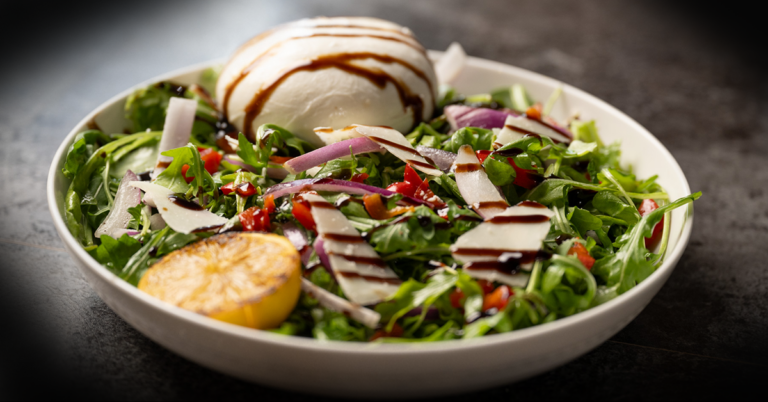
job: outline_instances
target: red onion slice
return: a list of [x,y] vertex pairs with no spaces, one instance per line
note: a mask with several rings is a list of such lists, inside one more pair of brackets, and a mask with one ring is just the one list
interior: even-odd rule
[[477,108],[460,105],[450,105],[445,107],[444,112],[448,121],[453,131],[465,127],[476,127],[488,129],[504,127],[507,116],[518,116],[518,114],[508,109],[498,110],[483,108]]
[[455,160],[457,155],[451,152],[429,147],[423,146],[417,146],[416,150],[420,153],[426,158],[430,159],[436,164],[438,168],[444,172],[449,172]]
[[306,266],[308,263],[312,249],[309,245],[308,239],[305,233],[301,229],[291,222],[286,222],[282,227],[283,234],[294,246],[299,252],[302,262]]
[[132,171],[127,170],[120,183],[117,190],[112,208],[105,219],[95,232],[94,236],[98,238],[105,234],[115,238],[119,230],[126,229],[132,217],[127,208],[136,207],[141,201],[141,191],[137,188],[130,186],[129,183],[133,181],[137,181],[138,177]]
[[343,313],[346,315],[370,328],[374,328],[378,325],[381,318],[380,314],[370,309],[352,303],[317,286],[305,278],[302,278],[301,286],[302,290],[310,296],[318,300],[319,304],[331,310]]
[[296,174],[307,170],[313,167],[321,165],[329,161],[350,155],[350,147],[351,153],[356,154],[372,152],[383,152],[386,150],[376,143],[365,137],[358,137],[349,139],[326,146],[289,160],[283,166],[289,173]]

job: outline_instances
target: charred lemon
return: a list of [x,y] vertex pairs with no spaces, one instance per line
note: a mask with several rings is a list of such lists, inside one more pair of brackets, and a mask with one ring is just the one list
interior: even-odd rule
[[192,244],[169,254],[152,266],[139,282],[138,288],[153,296],[182,308],[223,321],[244,326],[261,329],[276,327],[285,320],[293,309],[300,294],[300,256],[291,243],[284,237],[272,234],[246,233],[232,233],[213,236]]

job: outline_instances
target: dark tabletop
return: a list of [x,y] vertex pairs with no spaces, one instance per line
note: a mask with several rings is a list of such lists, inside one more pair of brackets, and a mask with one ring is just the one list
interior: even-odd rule
[[174,69],[228,55],[250,36],[279,23],[313,15],[367,15],[393,20],[412,29],[427,48],[443,49],[454,40],[462,43],[468,54],[520,66],[559,79],[604,99],[637,120],[665,144],[683,168],[693,190],[705,193],[695,206],[695,222],[689,246],[666,285],[636,319],[602,346],[569,364],[535,378],[455,399],[711,399],[758,398],[768,371],[768,183],[768,68],[765,35],[759,9],[719,2],[716,6],[671,6],[666,3],[583,2],[427,1],[408,0],[380,2],[345,1],[257,2],[183,2],[56,5],[24,2],[23,6],[3,5],[3,40],[0,67],[0,313],[0,397],[37,398],[183,399],[200,398],[264,400],[271,399],[320,399],[246,383],[197,366],[153,343],[114,314],[85,282],[55,232],[45,199],[46,175],[55,150],[72,127],[98,105],[132,85]]

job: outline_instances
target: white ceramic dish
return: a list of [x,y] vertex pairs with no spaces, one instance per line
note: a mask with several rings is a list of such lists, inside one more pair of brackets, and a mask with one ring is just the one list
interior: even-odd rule
[[[161,345],[186,358],[207,367],[245,380],[294,391],[358,398],[397,398],[444,395],[475,390],[520,380],[546,371],[570,361],[600,345],[634,319],[667,280],[687,245],[692,225],[692,208],[675,210],[671,223],[672,233],[667,256],[662,266],[648,279],[618,298],[588,311],[541,326],[464,341],[460,340],[426,344],[365,344],[317,341],[313,339],[282,336],[216,321],[164,303],[145,294],[112,274],[89,256],[69,232],[62,217],[63,201],[68,182],[61,172],[66,152],[74,137],[93,120],[106,132],[122,132],[125,125],[122,106],[131,89],[107,101],[82,120],[64,139],[53,160],[48,177],[47,196],[56,229],[86,279],[108,306],[135,328]],[[660,142],[636,122],[608,104],[578,89],[563,84],[563,94],[553,113],[558,120],[577,110],[584,119],[596,119],[602,138],[608,142],[622,141],[623,163],[631,164],[640,178],[660,174],[659,182],[674,200],[691,193],[682,169]],[[454,83],[458,90],[467,94],[483,92],[513,83],[522,83],[536,99],[545,100],[554,88],[562,84],[555,80],[516,67],[471,57]],[[138,86],[169,79],[182,84],[190,84],[196,81],[201,71],[215,63],[205,63],[169,73]],[[431,52],[432,58],[440,58],[440,52]]]

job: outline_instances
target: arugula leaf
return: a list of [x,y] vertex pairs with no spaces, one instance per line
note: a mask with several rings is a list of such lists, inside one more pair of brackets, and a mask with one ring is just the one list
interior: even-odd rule
[[[169,150],[161,154],[174,158],[169,166],[156,177],[155,184],[165,187],[177,193],[196,192],[207,192],[215,190],[215,184],[212,177],[205,168],[205,163],[203,162],[197,149],[193,144],[187,144],[186,146]],[[189,166],[185,177],[195,177],[188,185],[182,173],[182,169],[185,164]]]
[[141,243],[137,240],[124,233],[119,239],[115,239],[107,235],[100,236],[101,244],[97,248],[90,253],[97,261],[106,267],[115,274],[119,274],[134,254],[141,249]]
[[564,180],[558,179],[550,179],[544,181],[534,188],[525,198],[532,201],[535,201],[548,206],[556,202],[563,202],[567,200],[568,191],[570,190],[571,184]]
[[551,263],[542,276],[541,290],[547,307],[561,315],[570,315],[589,308],[595,294],[597,285],[593,276],[581,263],[578,258],[558,255],[553,255],[550,261]]
[[456,153],[462,145],[470,145],[473,150],[490,150],[492,144],[493,134],[492,130],[474,127],[463,127],[452,134],[448,142],[443,147],[444,150]]
[[501,187],[513,182],[516,176],[516,171],[506,160],[506,158],[500,161],[491,156],[485,159],[483,166],[488,177],[493,184]]
[[664,214],[692,202],[701,196],[701,192],[696,193],[682,198],[663,206],[646,215],[626,234],[622,245],[615,253],[597,260],[592,269],[593,274],[600,277],[606,284],[607,288],[601,293],[601,297],[597,302],[604,302],[627,291],[646,278],[655,270],[655,260],[647,258],[651,253],[646,249],[644,239],[651,236],[655,225],[660,221]]
[[368,341],[367,329],[355,321],[351,320],[342,313],[337,312],[324,308],[314,308],[311,313],[315,323],[312,332],[314,337],[320,340],[353,341]]
[[67,178],[72,179],[78,171],[85,163],[93,152],[94,147],[99,144],[107,144],[113,140],[99,130],[89,130],[77,134],[72,144],[68,149],[64,166],[62,171]]
[[591,204],[599,211],[611,216],[622,220],[631,225],[635,224],[638,220],[638,216],[637,211],[634,205],[629,205],[616,195],[608,191],[599,191],[594,197]]
[[524,112],[533,105],[532,99],[524,87],[520,84],[514,84],[511,88],[511,100],[512,102],[511,107],[515,110],[519,112]]
[[596,143],[599,147],[603,147],[603,143],[598,133],[595,121],[593,120],[586,122],[576,120],[572,121],[569,129],[574,135],[574,139],[588,143]]

